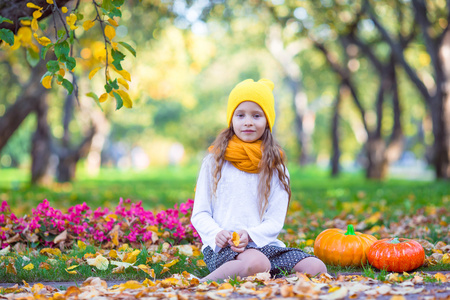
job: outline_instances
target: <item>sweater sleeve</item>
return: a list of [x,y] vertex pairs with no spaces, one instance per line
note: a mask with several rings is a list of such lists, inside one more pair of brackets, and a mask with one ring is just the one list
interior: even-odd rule
[[212,197],[212,184],[211,161],[211,156],[209,155],[204,158],[198,178],[196,188],[193,210],[191,218],[191,222],[199,234],[202,240],[202,244],[210,246],[217,253],[220,249],[215,243],[215,237],[222,229],[215,221],[213,218]]
[[259,225],[247,229],[249,236],[258,247],[262,247],[275,240],[283,228],[288,206],[289,198],[288,194],[280,184],[280,183],[277,177],[273,185],[273,189],[268,200],[268,205],[262,221]]

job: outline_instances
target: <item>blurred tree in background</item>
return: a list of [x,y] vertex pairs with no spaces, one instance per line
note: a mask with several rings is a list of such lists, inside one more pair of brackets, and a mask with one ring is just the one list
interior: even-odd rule
[[[0,122],[10,133],[7,139],[3,130],[0,134],[1,167],[28,166],[33,169],[33,181],[51,180],[55,175],[59,181],[73,180],[75,166],[82,157],[86,167],[94,172],[102,166],[145,168],[152,164],[185,163],[199,159],[225,123],[225,110],[228,93],[236,83],[246,78],[269,78],[275,82],[277,120],[274,132],[278,140],[287,151],[290,163],[330,165],[334,175],[338,174],[342,166],[362,166],[368,178],[385,178],[389,172],[389,166],[400,158],[413,155],[415,160],[424,161],[433,166],[437,178],[450,178],[450,112],[448,59],[449,3],[444,0],[428,1],[385,0],[381,1],[312,0],[232,1],[130,1],[117,6],[122,16],[111,18],[118,21],[113,40],[108,40],[98,24],[86,31],[83,23],[95,18],[96,11],[92,1],[55,1],[68,7],[67,17],[74,10],[85,18],[76,20],[71,54],[76,60],[76,68],[68,79],[77,86],[78,93],[69,94],[65,89],[44,89],[40,81],[46,70],[45,61],[33,63],[28,50],[22,48],[15,50],[3,41],[1,51]],[[105,76],[91,73],[101,65],[105,41],[123,41],[136,51],[136,58],[129,55],[119,63],[132,77],[119,87],[128,92],[133,108],[117,110],[117,97],[106,95],[107,101],[97,95],[105,94]],[[52,19],[50,15],[41,21],[51,31]],[[7,117],[13,107],[20,107],[15,117]],[[42,5],[42,1],[9,1]],[[103,14],[104,26],[111,16]],[[120,60],[115,56],[108,63]],[[104,7],[105,1],[96,1]],[[2,22],[3,28],[11,23]]]

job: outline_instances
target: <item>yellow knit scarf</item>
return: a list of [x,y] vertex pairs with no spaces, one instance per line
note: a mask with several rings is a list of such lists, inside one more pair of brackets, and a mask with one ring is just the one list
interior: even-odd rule
[[[250,143],[242,141],[235,134],[230,140],[226,149],[224,157],[227,161],[231,162],[234,166],[240,170],[250,173],[259,173],[259,163],[262,157],[262,151],[261,147],[262,141],[258,140]],[[209,147],[210,152],[212,152],[213,146]]]

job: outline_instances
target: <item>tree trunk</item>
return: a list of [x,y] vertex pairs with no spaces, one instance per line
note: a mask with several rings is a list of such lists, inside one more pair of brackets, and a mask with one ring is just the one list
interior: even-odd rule
[[339,140],[339,108],[341,103],[342,95],[342,89],[345,87],[341,84],[339,85],[334,106],[334,110],[333,114],[331,130],[332,136],[332,148],[331,169],[331,173],[332,177],[336,177],[340,172],[340,167],[339,162],[341,151],[340,153]]
[[76,166],[79,160],[87,155],[94,136],[97,130],[93,126],[88,134],[76,149],[63,148],[58,151],[59,163],[57,169],[57,182],[68,182],[72,181],[75,177],[76,170]]
[[385,141],[381,138],[375,137],[369,137],[366,146],[367,157],[368,161],[368,165],[366,169],[366,177],[372,179],[383,179],[387,175],[388,169],[388,163],[384,155],[385,151],[386,145]]
[[308,98],[303,90],[302,77],[300,70],[295,60],[295,56],[302,50],[303,44],[298,41],[293,42],[285,47],[282,39],[281,26],[275,25],[270,28],[270,32],[266,40],[266,46],[272,55],[280,65],[284,73],[285,79],[291,91],[292,99],[292,106],[295,113],[295,126],[296,138],[301,152],[298,160],[300,165],[303,165],[311,162],[311,137],[314,130],[314,113],[308,109]]
[[442,84],[438,85],[436,95],[431,100],[431,106],[430,108],[432,116],[433,132],[434,136],[433,153],[433,164],[435,168],[437,178],[450,179],[450,64],[450,30],[448,30],[443,37],[439,50],[439,58],[441,62],[440,66],[442,67]]
[[42,85],[36,78],[40,79],[46,70],[45,61],[40,61],[36,67],[32,69],[29,81],[23,88],[23,92],[17,99],[14,104],[9,107],[0,119],[0,150],[5,146],[7,142],[24,120],[32,111],[36,110],[42,98],[47,94],[47,90]]
[[50,129],[47,120],[48,104],[45,96],[42,96],[36,109],[37,121],[37,128],[32,138],[32,143],[31,156],[32,160],[31,173],[31,184],[49,184],[52,180],[51,176],[48,171],[51,153],[51,138]]

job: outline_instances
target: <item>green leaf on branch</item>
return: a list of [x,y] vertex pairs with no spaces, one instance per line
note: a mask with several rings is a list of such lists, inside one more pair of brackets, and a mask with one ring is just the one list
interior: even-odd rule
[[40,59],[39,53],[36,52],[30,48],[27,48],[26,54],[26,58],[29,64],[33,67],[34,67],[39,63]]
[[109,84],[105,84],[105,86],[104,87],[106,92],[109,93],[113,90],[113,87]]
[[63,42],[55,44],[55,54],[57,58],[61,61],[63,61],[59,58],[62,56],[64,56],[68,57],[70,52],[70,47],[68,42],[67,41],[63,41]]
[[97,103],[99,99],[98,97],[95,93],[91,92],[90,92],[85,95],[92,98],[96,101]]
[[82,13],[78,12],[76,13],[77,19],[77,21],[80,21],[84,19],[84,15]]
[[46,54],[50,48],[54,46],[54,44],[49,44],[46,46],[41,48],[41,59],[45,60]]
[[117,17],[121,18],[122,17],[122,13],[119,9],[115,8],[113,8],[108,14],[108,15],[110,18]]
[[109,85],[114,89],[118,90],[119,88],[118,82],[116,78],[114,81],[109,80]]
[[69,37],[70,44],[73,44],[74,42],[74,32],[72,29],[69,33],[69,35],[70,39]]
[[52,60],[51,60],[47,62],[46,66],[48,71],[52,74],[54,74],[59,71],[60,67],[58,61]]
[[66,30],[65,29],[61,29],[57,31],[58,41],[58,43],[61,39],[65,38],[66,34]]
[[104,13],[108,12],[114,8],[115,8],[113,4],[112,5],[111,0],[103,0],[101,7],[102,8],[107,12]]
[[73,85],[69,80],[65,79],[63,79],[62,82],[62,86],[67,90],[69,94],[72,94],[73,90]]
[[58,58],[59,62],[64,63],[68,60],[67,59],[66,55],[62,54],[64,55],[62,55]]
[[62,75],[58,74],[57,76],[57,80],[61,82],[62,85],[68,92],[70,95],[73,91],[73,85],[69,80],[65,79]]
[[0,40],[2,40],[9,44],[11,47],[14,43],[14,35],[12,31],[8,29],[4,28],[3,28],[1,29],[0,30]]
[[65,62],[65,64],[68,70],[72,71],[76,66],[76,60],[72,57],[68,57]]
[[100,104],[98,96],[94,93],[92,92],[90,92],[86,94],[86,96],[91,97],[100,109],[103,111],[103,109]]
[[123,70],[122,65],[121,67],[121,62],[125,57],[125,56],[122,52],[112,49],[111,52],[113,60],[112,64],[116,67],[116,69],[120,71]]
[[118,110],[123,107],[123,101],[121,97],[118,93],[114,92],[113,93],[113,94],[116,100],[116,110]]
[[0,23],[6,22],[7,23],[13,24],[13,21],[7,18],[5,18],[1,16],[0,17]]
[[120,7],[124,4],[124,0],[112,0],[111,4],[112,3],[115,7]]
[[136,52],[135,50],[132,46],[125,42],[119,42],[119,44],[123,46],[125,48],[135,57],[136,57]]

